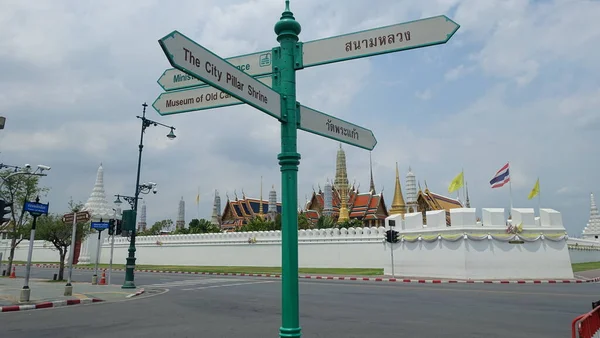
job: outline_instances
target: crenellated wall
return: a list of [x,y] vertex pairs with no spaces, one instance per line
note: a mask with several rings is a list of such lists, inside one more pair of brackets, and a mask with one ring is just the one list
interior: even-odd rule
[[[476,209],[472,208],[450,209],[451,226],[446,226],[445,211],[430,211],[426,213],[427,224],[423,224],[422,213],[411,213],[403,216],[394,215],[385,219],[388,228],[391,220],[395,221],[395,229],[400,232],[400,243],[386,245],[387,255],[393,248],[395,257],[394,273],[400,276],[453,278],[464,279],[490,279],[573,278],[573,274],[567,244],[567,237],[560,212],[550,209],[541,209],[539,219],[535,217],[533,209],[512,209],[512,222],[505,219],[505,210],[501,208],[482,209],[482,222],[477,222]],[[387,275],[393,268],[389,259],[384,269]]]
[[[386,274],[391,274],[391,263],[390,250],[393,245],[395,276],[473,279],[512,279],[573,278],[566,234],[560,213],[551,209],[542,209],[540,217],[535,217],[533,209],[512,209],[513,220],[509,222],[505,218],[505,209],[482,209],[481,223],[477,221],[476,210],[472,208],[450,210],[451,226],[446,226],[445,211],[427,211],[425,225],[421,213],[406,214],[403,218],[397,215],[386,218],[386,227],[366,228],[299,230],[299,267],[344,268],[383,268]],[[136,263],[146,265],[248,266],[281,266],[281,232],[277,231],[259,232],[151,236],[136,237]],[[58,253],[39,240],[34,245],[34,261],[58,261]],[[129,242],[127,238],[116,237],[114,249],[114,263],[124,264]],[[400,231],[400,242],[391,245],[383,240],[390,220],[396,221],[395,230]],[[101,263],[109,263],[110,243],[107,239],[103,244],[101,252]],[[16,260],[25,260],[28,242],[24,240],[17,249]],[[508,233],[507,223],[518,226]],[[572,253],[577,251],[570,245]]]

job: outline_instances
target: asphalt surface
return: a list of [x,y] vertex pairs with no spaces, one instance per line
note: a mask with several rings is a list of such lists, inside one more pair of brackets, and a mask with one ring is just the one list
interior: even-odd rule
[[[600,299],[600,285],[595,283],[573,284],[406,284],[383,282],[300,280],[300,322],[304,337],[354,337],[358,338],[399,337],[569,337],[572,318],[591,310],[591,302]],[[136,284],[153,291],[146,296],[125,301],[0,314],[0,326],[7,337],[245,337],[255,338],[277,337],[281,319],[281,286],[279,278],[136,273]],[[74,280],[90,281],[93,271],[74,270]],[[33,268],[33,277],[51,277],[54,270]],[[113,283],[122,284],[123,272],[114,272]]]

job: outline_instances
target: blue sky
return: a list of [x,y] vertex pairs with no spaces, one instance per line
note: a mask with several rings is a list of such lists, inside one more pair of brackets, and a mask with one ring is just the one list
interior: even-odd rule
[[[291,0],[291,8],[302,27],[301,40],[306,41],[443,14],[462,26],[448,44],[304,69],[298,72],[298,99],[302,104],[371,129],[379,141],[373,153],[375,183],[391,204],[396,161],[404,175],[410,165],[420,181],[426,180],[430,189],[445,195],[451,180],[463,167],[474,207],[509,207],[508,188],[490,190],[488,181],[503,164],[511,160],[514,206],[537,208],[537,202],[526,199],[538,176],[541,183],[542,206],[560,210],[570,235],[579,235],[589,216],[589,192],[598,192],[600,164],[598,158],[600,91],[599,77],[600,31],[596,18],[600,15],[600,3],[594,1],[458,0],[417,1]],[[84,202],[89,197],[100,161],[104,164],[107,194],[133,194],[140,124],[136,118],[143,102],[151,104],[162,91],[156,81],[169,65],[156,40],[176,29],[225,58],[275,47],[273,27],[283,9],[283,0],[233,1],[197,0],[172,3],[161,1],[106,1],[99,3],[71,1],[4,1],[0,22],[0,113],[8,118],[0,137],[0,161],[9,164],[43,163],[54,167],[44,183],[52,188],[49,198],[55,212],[65,211],[70,197]],[[279,126],[274,119],[246,105],[161,117],[149,107],[148,117],[177,128],[177,140],[167,141],[165,128],[148,128],[141,180],[158,182],[159,194],[145,197],[148,208],[148,223],[167,218],[175,219],[181,195],[187,203],[186,220],[196,217],[195,192],[201,188],[200,217],[211,217],[213,190],[258,196],[263,175],[265,196],[273,183],[279,191]],[[301,155],[299,201],[334,175],[337,142],[299,131],[299,151]],[[350,181],[356,179],[364,191],[368,187],[369,151],[345,146]]]

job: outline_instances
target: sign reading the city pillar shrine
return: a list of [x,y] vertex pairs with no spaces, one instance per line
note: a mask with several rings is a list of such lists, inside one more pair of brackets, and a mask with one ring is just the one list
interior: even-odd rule
[[213,53],[177,31],[175,31],[158,41],[172,66],[186,73],[204,81],[208,84],[276,118],[281,119],[281,102],[279,94],[261,82],[253,78]]
[[[155,110],[161,115],[168,115],[189,112],[234,105],[245,103],[233,97],[229,94],[209,86],[205,85],[203,86],[177,91],[164,92],[156,99],[152,105]],[[271,76],[261,77],[256,79],[270,87],[272,83]]]
[[444,15],[414,21],[348,34],[303,43],[303,68],[325,64],[405,50],[430,46],[446,43],[460,27],[459,25]]
[[368,150],[373,150],[377,142],[372,131],[326,114],[310,108],[300,105],[299,109],[300,119],[300,124],[299,129],[332,139]]
[[[270,50],[251,54],[238,56],[224,59],[229,63],[245,73],[252,76],[266,75],[272,73],[272,55]],[[164,72],[157,82],[165,91],[194,87],[205,84],[203,81],[197,79],[192,76],[172,67]]]

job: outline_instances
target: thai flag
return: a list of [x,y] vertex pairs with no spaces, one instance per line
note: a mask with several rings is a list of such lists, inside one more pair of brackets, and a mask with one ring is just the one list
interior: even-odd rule
[[491,188],[499,188],[503,186],[510,181],[509,168],[509,163],[507,163],[499,170],[497,172],[490,182]]

